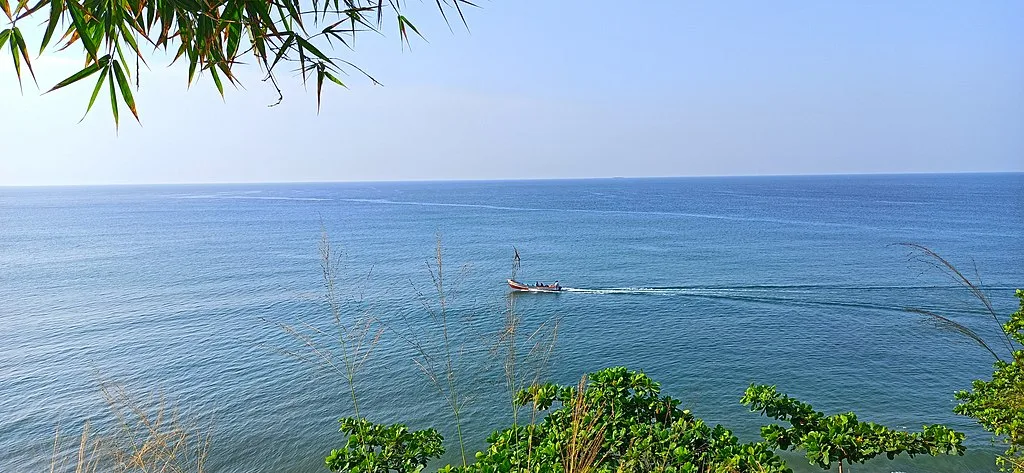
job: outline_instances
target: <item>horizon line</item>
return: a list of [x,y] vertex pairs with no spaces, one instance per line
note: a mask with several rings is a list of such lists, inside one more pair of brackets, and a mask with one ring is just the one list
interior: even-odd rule
[[342,180],[245,181],[191,182],[157,182],[123,183],[63,184],[0,184],[0,188],[90,187],[127,187],[150,186],[209,186],[242,185],[293,184],[339,184],[386,183],[504,182],[555,181],[611,180],[684,179],[717,178],[825,177],[852,176],[891,176],[914,175],[970,175],[993,174],[1024,174],[1024,170],[1017,171],[960,171],[944,172],[922,171],[896,172],[808,173],[782,174],[721,174],[642,176],[535,177],[521,178],[455,178]]

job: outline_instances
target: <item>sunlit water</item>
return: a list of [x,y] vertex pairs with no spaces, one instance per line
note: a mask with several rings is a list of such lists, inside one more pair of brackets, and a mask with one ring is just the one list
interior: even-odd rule
[[[247,185],[0,189],[0,472],[48,471],[56,425],[73,437],[89,419],[98,430],[111,425],[110,415],[99,389],[102,382],[117,382],[142,398],[157,392],[214,427],[209,471],[321,472],[324,455],[343,442],[335,421],[352,410],[343,378],[288,354],[309,352],[278,325],[306,322],[329,327],[330,315],[324,304],[317,244],[323,227],[343,253],[340,285],[346,315],[371,313],[389,325],[360,376],[361,410],[373,420],[439,428],[448,439],[446,461],[459,461],[454,431],[443,401],[414,363],[408,336],[430,344],[438,332],[426,309],[437,305],[428,268],[441,235],[460,385],[469,399],[464,416],[469,449],[480,449],[487,433],[511,423],[501,365],[493,353],[505,308],[513,245],[522,254],[521,278],[529,282],[559,280],[568,290],[560,294],[526,294],[515,299],[525,332],[558,317],[557,340],[544,378],[574,384],[582,374],[615,364],[645,370],[695,413],[752,441],[765,420],[737,403],[750,382],[771,383],[827,412],[855,410],[862,419],[915,429],[923,423],[946,423],[969,434],[967,457],[869,463],[856,471],[994,471],[995,448],[984,432],[952,412],[954,392],[991,373],[991,355],[963,337],[903,309],[913,306],[953,316],[992,337],[995,325],[962,288],[894,242],[917,242],[931,247],[982,280],[1002,317],[1016,309],[1011,288],[1024,286],[1024,174],[541,181]],[[797,471],[815,471],[798,457],[787,457]]]

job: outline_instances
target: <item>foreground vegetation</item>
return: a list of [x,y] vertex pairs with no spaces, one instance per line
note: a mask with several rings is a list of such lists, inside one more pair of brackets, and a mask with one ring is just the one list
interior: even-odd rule
[[[829,470],[836,464],[840,472],[847,466],[883,455],[890,460],[899,455],[962,455],[964,435],[941,425],[925,425],[920,432],[906,432],[859,420],[854,412],[828,415],[814,410],[812,406],[778,392],[774,386],[751,385],[740,400],[746,407],[788,425],[771,424],[761,428],[762,442],[742,444],[725,426],[710,426],[680,407],[680,401],[661,394],[659,384],[640,372],[619,367],[602,370],[583,378],[577,386],[560,386],[549,383],[532,385],[516,394],[513,406],[546,413],[541,422],[513,426],[489,435],[487,449],[476,454],[476,462],[442,467],[441,472],[489,473],[520,472],[552,473],[601,472],[791,472],[775,450],[802,450],[810,464]],[[975,380],[973,390],[956,393],[961,402],[954,411],[974,418],[1009,446],[998,462],[1002,469],[1016,473],[1024,472],[1024,291],[1015,291],[1021,307],[1003,326],[1004,333],[1016,343],[1012,361],[997,360],[992,381]],[[404,425],[376,425],[363,418],[348,417],[341,420],[341,429],[348,437],[346,444],[327,455],[325,465],[332,471],[363,472],[418,472],[444,453],[442,436],[434,429],[412,432]]]
[[[644,374],[618,367],[598,371],[575,386],[535,385],[517,394],[516,405],[542,411],[557,405],[539,424],[518,425],[493,433],[487,440],[490,446],[476,455],[476,463],[444,467],[440,471],[472,473],[511,472],[760,472],[779,473],[791,471],[775,452],[776,448],[805,450],[809,461],[827,470],[833,465],[860,463],[883,453],[891,459],[900,454],[963,454],[963,435],[942,426],[925,426],[921,433],[896,432],[878,424],[859,422],[852,413],[827,416],[799,401],[777,393],[774,386],[750,386],[742,401],[752,409],[790,424],[789,429],[774,425],[764,427],[765,442],[741,443],[725,426],[709,426],[688,411],[679,408],[680,401],[661,394],[659,385]],[[362,419],[342,418],[342,429],[349,437],[345,447],[331,451],[325,462],[331,471],[364,472],[417,472],[425,468],[429,460],[443,454],[442,437],[433,429],[410,433],[403,425],[379,426]]]

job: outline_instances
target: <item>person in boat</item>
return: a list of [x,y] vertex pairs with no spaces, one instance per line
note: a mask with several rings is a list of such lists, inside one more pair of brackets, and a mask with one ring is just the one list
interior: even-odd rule
[[560,288],[559,283],[560,282],[556,280],[553,284],[548,287],[556,289]]

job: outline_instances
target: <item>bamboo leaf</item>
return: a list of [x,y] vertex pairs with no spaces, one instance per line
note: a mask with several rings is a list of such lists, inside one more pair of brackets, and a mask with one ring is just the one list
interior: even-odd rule
[[115,51],[117,54],[121,64],[126,64],[127,62],[123,54],[123,52],[119,42],[115,42]]
[[[15,22],[30,15],[35,13],[45,5],[49,0],[39,0],[34,6],[26,10],[14,19]],[[23,7],[28,1],[24,1],[19,5],[19,9]]]
[[268,29],[274,33],[278,33],[276,25],[269,13],[269,2],[251,2],[250,5],[256,10],[258,17],[262,20],[263,24],[261,26]]
[[84,18],[81,9],[82,7],[72,1],[68,5],[68,11],[71,15],[73,25],[79,37],[90,56],[94,59],[98,58],[98,46],[91,36],[88,24]]
[[290,19],[295,20],[298,24],[300,28],[304,32],[306,31],[302,20],[302,15],[299,13],[297,3],[293,2],[293,0],[282,0],[289,13]]
[[232,72],[229,64],[225,62],[220,62],[222,63],[218,63],[218,67],[223,73],[230,83],[237,88],[240,84]]
[[11,39],[10,44],[10,50],[12,54],[15,70],[19,85],[19,90],[23,92],[23,89],[21,75],[20,59],[20,55],[17,49],[16,42],[15,40]]
[[426,41],[426,39],[411,22],[404,16],[402,17],[404,21],[418,36],[425,41]]
[[11,12],[8,0],[0,0],[0,11],[1,9],[5,13],[9,20],[13,20],[12,12]]
[[347,88],[347,85],[346,85],[332,74],[330,72],[325,70],[324,75],[330,80],[340,86]]
[[136,54],[138,58],[142,60],[142,62],[148,66],[142,53],[132,33],[124,23],[119,23],[118,25],[121,32],[122,37],[131,47]]
[[410,21],[403,15],[398,15],[399,29],[401,38],[404,39],[405,43],[411,47],[411,44],[409,43],[406,25],[422,39],[425,41],[427,40]]
[[[119,124],[119,118],[115,86],[114,81],[114,73],[108,74],[109,88],[109,92],[111,104],[112,113],[115,121],[115,128],[117,128]],[[113,63],[116,64],[116,61]]]
[[214,82],[222,98],[224,97],[224,92],[223,85],[216,68],[211,66],[209,69]]
[[194,75],[198,64],[198,61],[196,57],[191,55],[190,51],[190,61],[188,79],[188,83],[190,86],[194,79]]
[[[109,66],[103,69],[97,82],[95,86],[92,94],[86,111],[83,115],[79,122],[81,122],[87,115],[95,102],[99,92],[109,71]],[[109,55],[104,57],[109,59]]]
[[113,67],[123,100],[135,117],[137,121],[140,121],[138,115],[134,99],[129,84],[123,71],[119,63],[115,60],[113,63]]
[[276,64],[280,61],[290,46],[297,36],[296,34],[292,33],[284,42],[278,51],[276,56],[273,62],[268,69],[268,71],[272,70]]
[[453,32],[453,30],[447,16],[445,12],[445,9],[441,2],[441,0],[435,0],[436,2],[437,7],[442,16],[444,21],[449,28],[449,30]]
[[226,54],[229,59],[234,60],[236,56],[241,39],[242,32],[241,28],[236,25],[238,24],[231,24],[228,28],[228,33]]
[[65,6],[63,0],[51,0],[51,7],[49,19],[40,48],[39,54],[42,54],[52,37],[59,22],[61,14],[63,13]]
[[465,0],[454,0],[454,4],[457,11],[464,26],[468,29],[468,23],[463,12],[462,8],[460,7],[460,3],[464,3],[470,6],[474,7],[478,7],[477,5],[469,1]]
[[108,55],[102,57],[99,62],[95,62],[76,73],[63,80],[46,92],[47,93],[54,91],[74,83],[87,77],[88,77],[106,66],[110,56]]
[[321,97],[322,88],[323,84],[323,80],[325,76],[325,71],[322,64],[317,67],[317,113],[319,114],[322,102]]
[[182,43],[179,48],[171,62],[171,64],[174,64],[187,50],[187,45],[184,43]]
[[22,34],[21,33],[19,28],[16,27],[12,29],[12,47],[16,43],[18,49],[24,60],[37,87],[38,87],[38,82],[34,73],[31,62],[26,43]]
[[333,63],[333,61],[318,49],[310,43],[307,40],[296,35],[296,38],[300,46],[308,51],[312,52],[314,56],[320,59],[329,63]]
[[0,31],[0,48],[2,48],[6,43],[6,42],[10,36],[11,32],[10,28]]
[[400,41],[403,41],[404,43],[408,43],[408,40],[404,22],[403,21],[403,16],[399,15],[398,18],[398,23],[400,35]]

